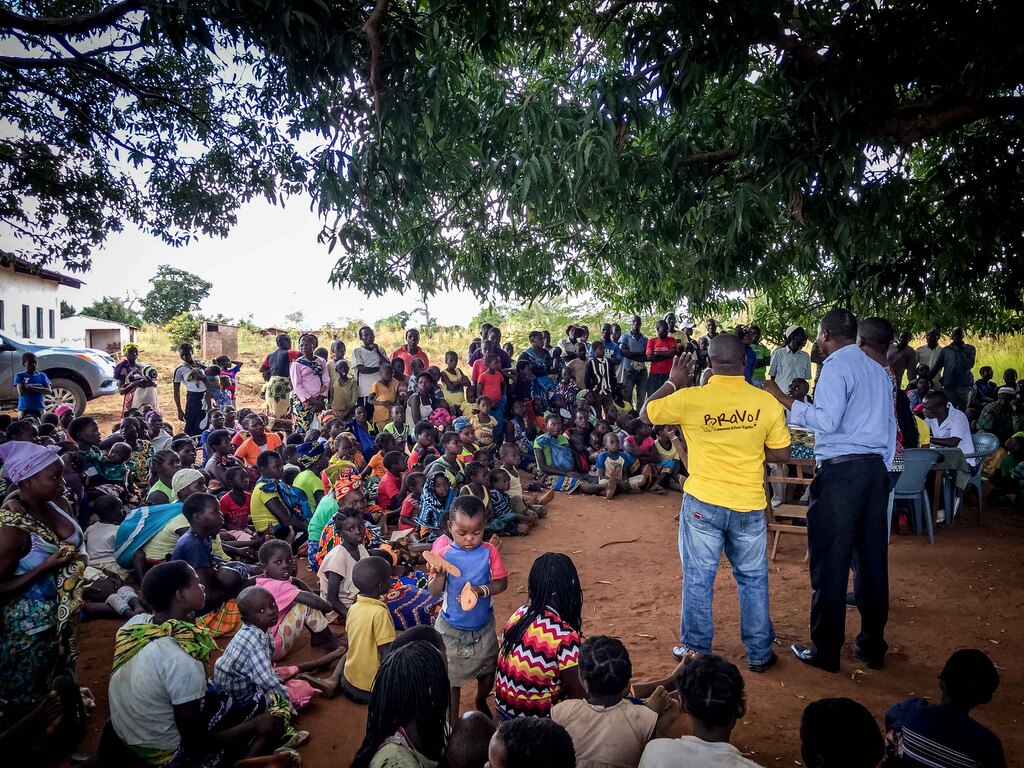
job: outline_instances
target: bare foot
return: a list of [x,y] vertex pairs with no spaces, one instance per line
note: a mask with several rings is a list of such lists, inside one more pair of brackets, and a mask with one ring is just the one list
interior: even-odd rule
[[327,698],[332,698],[337,694],[338,685],[333,679],[321,679],[308,674],[301,674],[296,677],[308,683],[313,687],[320,691]]
[[310,646],[315,647],[323,646],[326,651],[331,652],[338,648],[340,644],[336,636],[331,632],[328,627],[323,630],[312,634]]

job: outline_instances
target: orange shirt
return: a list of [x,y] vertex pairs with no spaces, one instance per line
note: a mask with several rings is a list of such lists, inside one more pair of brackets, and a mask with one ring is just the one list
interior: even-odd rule
[[246,466],[255,466],[258,458],[261,453],[268,451],[278,451],[283,443],[281,439],[276,433],[266,432],[266,444],[262,448],[255,443],[251,437],[244,440],[240,446],[235,450],[235,456],[243,461]]

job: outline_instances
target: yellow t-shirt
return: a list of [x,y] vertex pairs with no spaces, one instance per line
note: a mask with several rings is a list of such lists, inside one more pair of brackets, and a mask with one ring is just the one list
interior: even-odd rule
[[681,424],[689,459],[686,492],[700,501],[738,511],[761,510],[765,508],[764,473],[765,448],[778,449],[789,447],[791,441],[785,418],[785,411],[774,397],[748,384],[742,376],[715,375],[704,387],[689,387],[657,400],[647,401],[647,416],[655,424]]
[[267,509],[267,501],[281,498],[277,492],[267,492],[261,489],[258,482],[251,493],[250,508],[250,515],[256,532],[263,532],[270,528],[275,527],[279,522],[275,516]]
[[145,559],[150,562],[163,561],[172,553],[180,535],[178,531],[182,529],[188,529],[190,525],[187,518],[179,514],[165,525],[143,548]]
[[380,665],[379,646],[393,642],[396,636],[394,624],[387,607],[383,602],[360,594],[348,612],[345,624],[349,644],[343,673],[345,678],[353,687],[365,691],[371,691],[374,678]]
[[369,398],[381,403],[387,403],[387,405],[375,405],[374,409],[372,421],[379,425],[383,425],[390,421],[390,406],[398,401],[399,385],[398,381],[392,378],[390,382],[386,385],[379,380],[371,384]]
[[[925,421],[916,415],[914,417],[916,421],[919,434],[919,445],[916,447],[927,448],[930,446],[931,432]],[[904,448],[909,448],[912,446],[904,446]]]

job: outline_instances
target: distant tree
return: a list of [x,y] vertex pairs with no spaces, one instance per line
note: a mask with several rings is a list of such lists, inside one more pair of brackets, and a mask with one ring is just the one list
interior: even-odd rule
[[77,309],[69,303],[61,299],[60,304],[61,318],[64,319],[71,317],[77,314]]
[[188,312],[182,312],[167,322],[163,327],[172,341],[172,348],[184,343],[196,344],[200,337],[200,320]]
[[376,325],[381,328],[386,328],[396,330],[405,329],[413,313],[404,310],[389,316],[379,319]]
[[289,325],[296,327],[301,326],[304,320],[304,313],[300,310],[296,310],[286,315],[284,319]]
[[122,298],[104,296],[103,299],[95,301],[91,304],[82,308],[80,314],[136,327],[143,325],[142,318],[132,309],[129,302]]
[[162,326],[182,314],[196,311],[201,303],[209,294],[212,284],[189,272],[166,265],[160,265],[152,282],[152,288],[142,300],[144,321]]

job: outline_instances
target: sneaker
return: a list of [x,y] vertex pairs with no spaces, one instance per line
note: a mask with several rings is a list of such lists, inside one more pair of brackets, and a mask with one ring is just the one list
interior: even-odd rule
[[694,658],[700,655],[699,652],[688,649],[684,646],[676,646],[672,648],[672,654],[677,661],[682,661]]
[[130,610],[127,599],[118,591],[110,595],[105,601],[106,604],[116,611],[119,615],[123,616],[127,614]]
[[292,749],[296,749],[306,744],[310,738],[310,733],[307,731],[301,730],[296,732],[282,744],[282,747]]
[[759,663],[748,663],[748,669],[753,672],[758,673],[762,673],[773,667],[778,661],[778,657],[773,651],[770,656],[766,661]]

